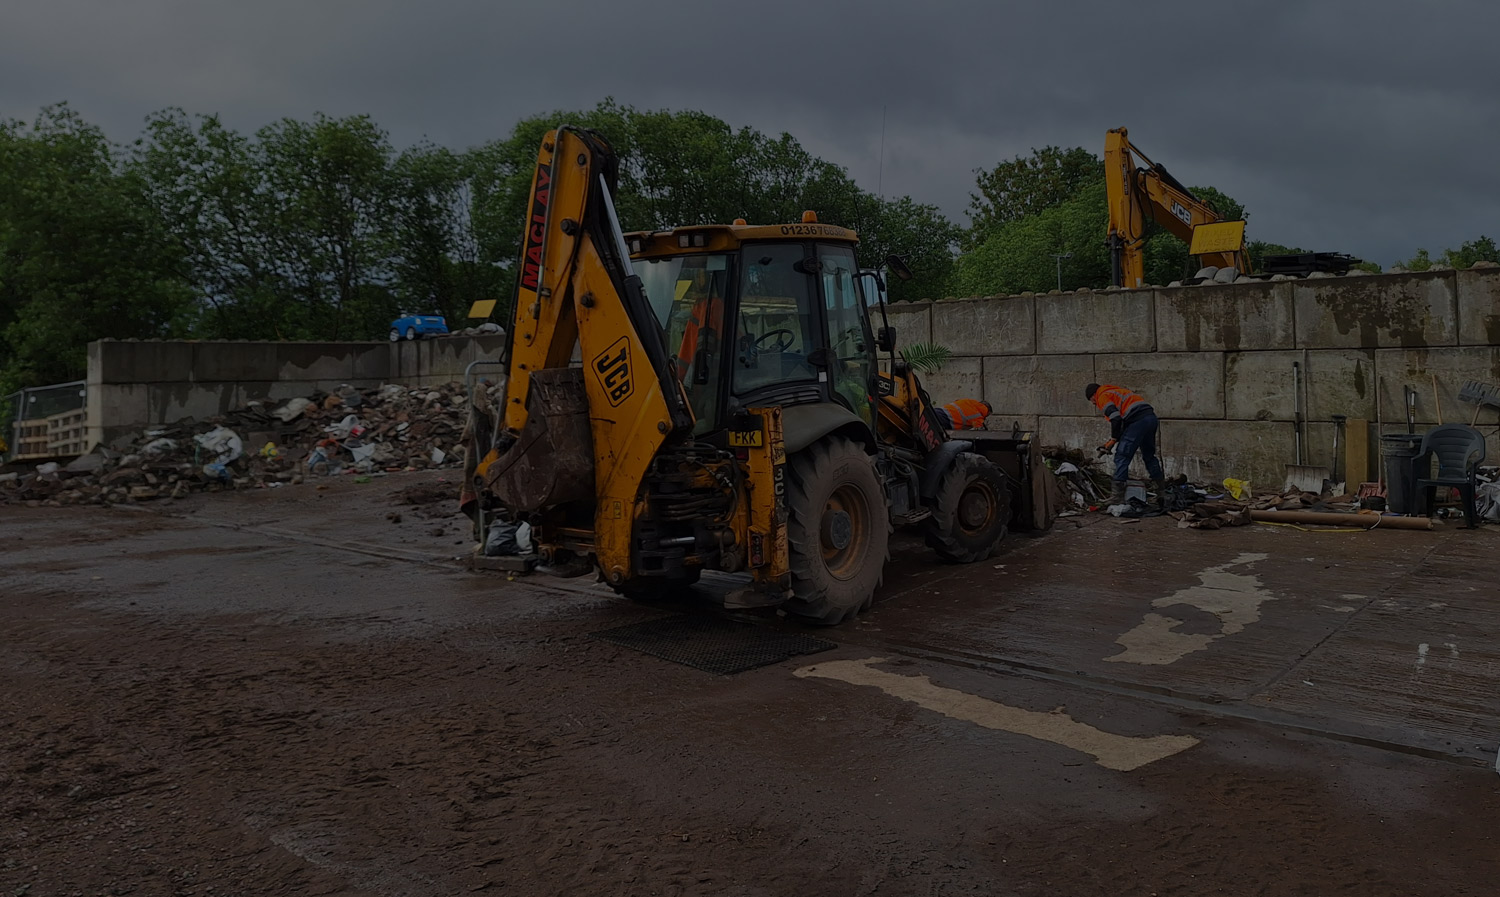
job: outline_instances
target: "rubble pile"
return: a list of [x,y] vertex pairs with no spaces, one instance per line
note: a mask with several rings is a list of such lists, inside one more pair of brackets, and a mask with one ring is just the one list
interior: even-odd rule
[[118,439],[68,463],[40,464],[33,472],[0,474],[0,504],[19,503],[35,506],[139,502],[162,498],[180,498],[194,492],[295,485],[310,479],[347,474],[370,475],[396,471],[462,467],[468,401],[462,383],[435,387],[408,387],[391,384],[363,390],[347,386],[281,402],[252,402],[242,409],[203,421],[188,419],[169,426],[158,426]]
[[1072,510],[1079,511],[1097,508],[1109,494],[1111,489],[1110,474],[1098,461],[1096,457],[1082,450],[1063,446],[1043,446],[1041,452],[1049,467],[1057,478],[1061,493]]
[[1183,510],[1170,512],[1181,528],[1216,529],[1227,526],[1241,526],[1251,523],[1250,511],[1263,510],[1295,511],[1300,510],[1337,513],[1352,513],[1359,510],[1359,500],[1352,495],[1331,496],[1295,490],[1290,490],[1283,493],[1267,493],[1235,499],[1227,494],[1210,497],[1206,495]]

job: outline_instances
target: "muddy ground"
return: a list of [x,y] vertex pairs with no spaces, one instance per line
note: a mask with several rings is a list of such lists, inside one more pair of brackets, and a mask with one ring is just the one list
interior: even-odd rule
[[1500,582],[1496,530],[1317,534],[1261,526],[1212,532],[1176,530],[1168,520],[1068,519],[1042,538],[1013,537],[993,561],[964,568],[939,564],[914,540],[902,541],[876,608],[849,626],[813,632],[838,648],[723,677],[592,639],[590,633],[669,613],[619,600],[590,582],[468,573],[453,560],[467,548],[466,523],[413,487],[451,488],[437,473],[199,497],[140,509],[0,509],[0,894],[679,895],[1495,895],[1500,877]]

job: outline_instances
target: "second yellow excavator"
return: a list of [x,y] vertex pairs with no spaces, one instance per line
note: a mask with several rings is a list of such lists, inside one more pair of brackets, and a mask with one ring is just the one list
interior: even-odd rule
[[[1111,284],[1134,289],[1144,286],[1144,253],[1148,224],[1154,221],[1188,244],[1190,255],[1198,256],[1202,265],[1232,270],[1237,275],[1254,274],[1245,239],[1245,220],[1225,220],[1159,164],[1154,162],[1129,141],[1127,129],[1118,127],[1107,132],[1104,163],[1109,214],[1108,240],[1111,256]],[[1316,272],[1343,276],[1362,260],[1343,253],[1296,252],[1263,256],[1261,276],[1284,275],[1298,278]]]
[[1148,222],[1155,221],[1188,244],[1190,253],[1199,256],[1203,264],[1250,273],[1250,262],[1245,249],[1244,220],[1223,221],[1216,211],[1196,197],[1166,170],[1130,143],[1126,128],[1115,128],[1107,132],[1104,162],[1109,213],[1108,242],[1111,254],[1111,284],[1131,288],[1144,287],[1144,249]]

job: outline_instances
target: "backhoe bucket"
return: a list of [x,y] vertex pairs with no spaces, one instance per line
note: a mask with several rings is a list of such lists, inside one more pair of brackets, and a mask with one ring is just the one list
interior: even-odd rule
[[531,375],[527,405],[528,419],[517,440],[485,469],[484,480],[491,493],[511,511],[528,512],[571,502],[592,502],[595,497],[595,478],[589,413],[582,368],[562,368],[537,371]]

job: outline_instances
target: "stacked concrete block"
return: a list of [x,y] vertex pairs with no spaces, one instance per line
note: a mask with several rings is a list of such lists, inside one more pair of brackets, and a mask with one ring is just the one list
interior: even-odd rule
[[1226,420],[1295,420],[1297,375],[1293,364],[1300,364],[1305,406],[1303,418],[1329,420],[1334,413],[1353,418],[1374,417],[1375,367],[1375,350],[1347,350],[1238,352],[1225,354]]
[[1456,271],[1437,271],[1376,277],[1311,279],[1292,283],[1295,307],[1297,347],[1309,349],[1457,346],[1457,302]]
[[[1042,441],[1086,449],[1101,442],[1108,432],[1101,418],[1092,418],[1080,392],[1086,382],[1115,382],[1143,393],[1163,418],[1162,438],[1169,471],[1215,482],[1229,475],[1279,486],[1287,464],[1295,462],[1295,362],[1302,368],[1304,459],[1313,464],[1332,466],[1333,416],[1386,421],[1386,431],[1405,430],[1402,385],[1417,389],[1417,427],[1435,425],[1441,403],[1443,421],[1469,423],[1475,407],[1458,402],[1457,393],[1467,379],[1500,384],[1500,268],[1273,282],[1240,280],[1234,284],[1037,296],[1018,299],[943,301],[927,305],[933,340],[956,349],[961,382],[971,383],[973,356],[982,356],[982,397],[996,408],[991,426],[1034,425]],[[1011,302],[1032,303],[1035,349],[985,330]],[[1495,411],[1479,418],[1493,432]]]
[[1223,419],[1225,409],[1225,366],[1223,353],[1160,352],[1131,354],[1102,354],[1095,357],[1096,382],[1120,385],[1144,395],[1161,416],[1188,419]]
[[[498,361],[503,355],[506,339],[503,335],[460,337],[399,342],[391,344],[391,367],[390,379],[411,386],[433,386],[454,382],[461,382],[469,365],[476,361]],[[493,380],[496,375],[496,368],[486,368],[478,373]]]
[[1464,346],[1500,346],[1500,267],[1466,269],[1456,272],[1458,315],[1458,343]]
[[982,398],[991,403],[996,416],[1008,420],[1017,416],[1044,416],[1088,413],[1092,407],[1084,396],[1084,386],[1096,380],[1094,355],[1045,355],[989,356],[984,359],[984,388]]
[[[1149,290],[1049,295],[1036,298],[1037,352],[1044,354],[1153,352],[1157,349],[1154,310],[1154,292]],[[935,308],[934,331],[938,332],[944,308]]]
[[1030,296],[1000,299],[974,299],[952,300],[940,303],[942,314],[934,316],[931,329],[933,342],[948,347],[957,355],[977,356],[996,355],[1028,355],[1037,351],[1034,301]]
[[[1429,426],[1439,423],[1439,409],[1444,422],[1470,423],[1476,406],[1459,402],[1458,393],[1465,381],[1474,380],[1490,383],[1500,383],[1500,346],[1469,346],[1414,349],[1381,349],[1375,353],[1381,388],[1381,409],[1384,420],[1405,423],[1406,411],[1403,405],[1403,387],[1415,390],[1415,416],[1418,425]],[[1495,410],[1490,408],[1487,414],[1481,411],[1481,418],[1493,421]],[[1436,376],[1436,396],[1433,382]]]
[[[886,311],[886,319],[896,332],[898,348],[915,344],[932,342],[931,317],[932,302],[901,302],[889,304]],[[879,326],[878,315],[875,326]]]
[[387,342],[99,341],[89,345],[87,401],[89,446],[107,442],[117,435],[153,425],[175,423],[185,418],[204,419],[245,407],[251,401],[275,402],[334,390],[345,384],[362,390],[390,382],[428,386],[462,380],[466,366],[475,359],[499,357],[505,344],[502,336],[456,337],[391,344]]
[[1201,352],[1273,349],[1292,349],[1295,345],[1295,334],[1292,283],[1243,281],[1235,284],[1210,287],[1190,286],[1155,291],[1155,319],[1157,350],[1164,352]]
[[982,398],[983,393],[982,378],[982,359],[975,357],[958,357],[950,359],[940,370],[919,375],[921,382],[936,403],[941,405],[963,398]]

